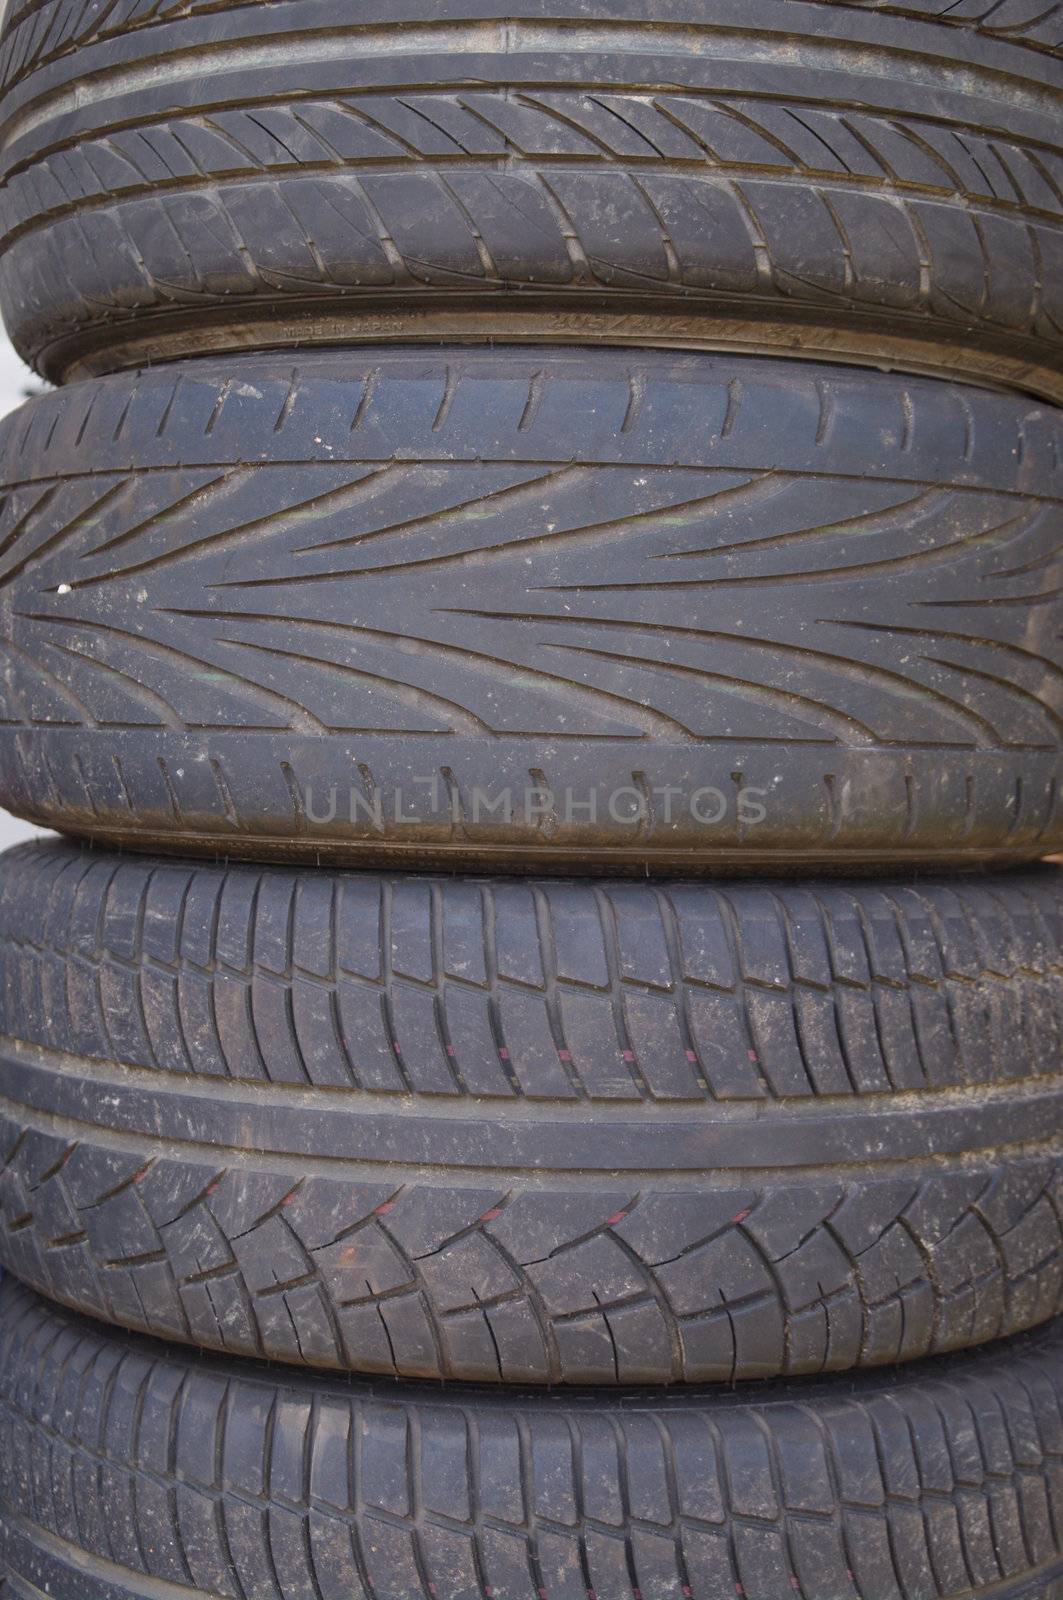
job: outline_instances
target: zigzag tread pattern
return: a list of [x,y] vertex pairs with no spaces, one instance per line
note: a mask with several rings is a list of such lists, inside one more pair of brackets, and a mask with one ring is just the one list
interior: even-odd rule
[[975,1358],[943,1375],[935,1368],[885,1389],[870,1379],[843,1396],[789,1387],[688,1405],[542,1402],[341,1389],[323,1380],[244,1371],[225,1362],[188,1363],[54,1312],[14,1285],[5,1285],[0,1477],[11,1571],[33,1574],[63,1543],[79,1573],[174,1584],[241,1600],[329,1600],[336,1595],[532,1600],[671,1595],[708,1600],[740,1591],[761,1599],[932,1600],[984,1593],[998,1600],[1046,1600],[1059,1593],[1059,1468],[1063,1452],[1058,1335],[1035,1336],[999,1359]]

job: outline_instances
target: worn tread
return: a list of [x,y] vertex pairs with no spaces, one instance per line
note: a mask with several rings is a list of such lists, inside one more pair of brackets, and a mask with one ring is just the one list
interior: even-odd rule
[[178,1354],[54,1311],[9,1280],[0,1291],[0,1501],[6,1566],[18,1600],[45,1591],[56,1600],[175,1600],[203,1594],[244,1600],[585,1600],[715,1600],[738,1593],[762,1600],[1058,1600],[1063,1572],[1061,1337],[1058,1327],[1005,1349],[837,1387],[804,1383],[684,1397],[556,1398],[344,1384]]
[[[18,349],[51,378],[219,347],[287,341],[329,343],[367,317],[380,334],[411,337],[421,317],[481,318],[542,315],[531,332],[577,314],[585,337],[661,341],[664,324],[640,325],[639,315],[671,318],[672,343],[768,343],[982,373],[1062,397],[1063,100],[1052,50],[1025,50],[1022,19],[996,33],[874,6],[757,0],[756,15],[719,0],[710,18],[681,0],[646,22],[643,7],[528,5],[516,19],[488,1],[468,8],[383,5],[351,31],[348,61],[333,14],[266,7],[211,5],[127,30],[124,6],[105,8],[117,32],[60,54],[9,87],[0,132],[0,302]],[[76,19],[44,10],[9,19],[9,59]],[[418,41],[426,26],[444,29],[427,82]],[[232,53],[233,69],[201,72],[204,48]],[[293,93],[289,65],[293,38],[306,59]],[[667,42],[665,88],[651,75]],[[377,40],[361,61],[363,29]],[[628,28],[615,51],[610,28]]]
[[[394,880],[107,859],[59,845],[25,847],[5,857],[0,904],[0,994],[5,1022],[0,1062],[0,1261],[50,1296],[112,1322],[218,1349],[315,1366],[498,1382],[686,1383],[869,1366],[950,1350],[1036,1325],[1062,1306],[1063,1156],[1056,1126],[1063,1059],[1063,899],[1053,870],[992,884],[697,888]],[[753,1106],[799,1124],[796,1166],[773,1134],[757,1167],[730,1136],[710,1161],[690,1151],[662,1173],[648,1149],[658,1123],[666,1150]],[[942,1138],[923,1117],[940,1107],[949,1123],[968,1101],[986,1107],[976,1130]],[[867,1142],[832,1158],[819,1145],[863,1114]],[[312,1091],[335,1134],[299,1131],[300,1090]],[[443,1152],[397,1147],[419,1118],[436,1126]],[[505,1150],[514,1119],[540,1142],[524,1164]],[[914,1129],[906,1149],[889,1128],[896,1110]],[[564,1144],[567,1115],[580,1129],[571,1151]],[[1024,1132],[1007,1120],[1030,1101]],[[200,1120],[186,1094],[207,1091]],[[599,1131],[618,1143],[595,1156]]]
[[[30,0],[9,6],[0,35],[0,90],[9,90],[23,78],[67,54],[103,40],[116,38],[171,22],[254,4],[262,14],[262,0],[120,0]],[[825,5],[857,7],[973,31],[1055,55],[1063,48],[1063,7],[1058,0],[961,0],[909,0],[821,0]]]
[[0,802],[38,823],[138,848],[532,870],[684,871],[1024,860],[1063,848],[1060,590],[1063,412],[970,387],[795,363],[668,354],[453,349],[194,362],[74,385],[31,402],[1,424]]
[[949,27],[971,29],[1056,55],[1063,49],[1063,7],[1055,0],[995,0],[912,0],[850,0],[825,0],[831,5],[855,5],[921,21],[932,20]]

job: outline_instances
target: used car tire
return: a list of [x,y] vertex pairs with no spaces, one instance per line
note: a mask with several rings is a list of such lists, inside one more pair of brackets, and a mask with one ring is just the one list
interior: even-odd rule
[[434,0],[378,0],[339,22],[333,0],[264,4],[11,4],[0,50],[8,82],[0,117],[0,305],[18,350],[52,380],[219,349],[390,339],[492,338],[773,349],[996,380],[1063,400],[1063,96],[1055,5],[879,7],[761,0]]
[[0,1263],[53,1298],[112,1322],[219,1350],[322,1367],[508,1383],[685,1383],[856,1368],[951,1350],[1028,1328],[1059,1310],[1063,1283],[1063,874],[1052,867],[981,883],[720,886],[425,879],[151,861],[41,844],[9,853],[0,876],[0,988],[6,1029],[0,1055]]
[[1062,849],[1063,411],[986,390],[848,369],[700,354],[459,350],[309,354],[296,367],[270,356],[188,363],[79,384],[35,399],[0,424],[0,471],[9,491],[0,509],[0,804],[30,820],[122,847],[482,870],[668,872],[1008,863]]
[[[247,0],[127,0],[122,4],[110,4],[103,0],[21,0],[5,15],[0,54],[0,89],[8,90],[29,74],[80,47],[188,17],[223,11],[244,4]],[[1053,0],[967,0],[823,0],[838,9],[846,5],[926,22],[931,21],[1056,55],[1063,49],[1063,6]]]
[[715,1600],[738,1594],[758,1600],[1059,1600],[1062,1590],[1063,1331],[1059,1324],[996,1349],[839,1384],[809,1380],[669,1396],[642,1391],[615,1398],[356,1383],[183,1354],[142,1338],[105,1331],[44,1303],[8,1279],[0,1290],[0,1546],[11,1595],[70,1600],[164,1600],[248,1596],[262,1600],[545,1600]]

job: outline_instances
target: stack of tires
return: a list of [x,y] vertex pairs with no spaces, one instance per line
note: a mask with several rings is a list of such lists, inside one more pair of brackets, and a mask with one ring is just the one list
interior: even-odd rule
[[0,877],[0,1591],[15,1600],[1062,1600],[1063,1582],[1063,1174],[1063,885],[1046,858],[1063,849],[1063,6],[1037,0],[8,0],[0,53],[0,302],[17,348],[55,385],[0,428],[0,804],[70,837],[9,852]]

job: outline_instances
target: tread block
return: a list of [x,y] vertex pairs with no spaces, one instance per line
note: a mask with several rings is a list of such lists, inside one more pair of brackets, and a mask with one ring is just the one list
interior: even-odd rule
[[[1032,1095],[1052,1106],[1062,1059],[1042,1046],[1063,1032],[1060,881],[1053,867],[986,880],[746,883],[717,886],[393,878],[270,867],[167,865],[40,843],[10,851],[0,874],[0,983],[10,1048],[0,1053],[7,1109],[0,1121],[0,1261],[50,1296],[137,1330],[295,1364],[498,1383],[691,1383],[866,1367],[961,1348],[1037,1325],[1059,1311],[1063,1289],[1063,1160],[1053,1126],[1019,1122]],[[971,1134],[902,1152],[893,1121],[981,1106]],[[59,1082],[97,1081],[72,1123],[47,1111],[52,1060],[80,1063]],[[309,1086],[349,1131],[336,1147],[301,1126]],[[701,1155],[719,1129],[764,1129],[760,1156]],[[232,1131],[187,1122],[214,1092]],[[671,1175],[649,1149],[662,1131],[682,1158]],[[622,1141],[598,1166],[589,1152],[612,1129]],[[41,1003],[65,966],[67,1005]],[[430,1160],[405,1161],[402,1148],[433,1149]],[[124,1104],[119,1145],[108,1120]],[[801,1127],[800,1164],[786,1154]],[[575,1158],[571,1126],[586,1136]]]

